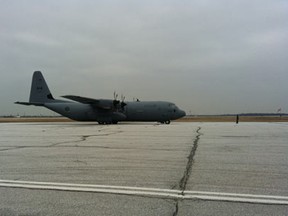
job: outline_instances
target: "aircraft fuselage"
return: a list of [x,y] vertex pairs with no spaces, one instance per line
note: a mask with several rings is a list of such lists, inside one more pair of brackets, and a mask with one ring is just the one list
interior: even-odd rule
[[120,111],[118,110],[103,110],[95,109],[89,104],[85,104],[74,102],[70,102],[47,103],[44,104],[45,107],[66,117],[79,121],[96,121],[102,123],[114,122],[123,121],[151,121],[166,122],[180,118],[185,116],[185,112],[181,110],[174,104],[170,102],[159,101],[131,102],[126,102],[127,105]]

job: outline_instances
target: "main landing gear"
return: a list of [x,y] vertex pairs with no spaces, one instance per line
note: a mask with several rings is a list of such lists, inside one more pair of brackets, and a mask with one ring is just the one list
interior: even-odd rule
[[159,123],[164,124],[170,124],[170,120],[166,120],[168,121],[162,121]]
[[104,122],[100,121],[97,123],[101,125],[108,124],[118,124],[118,121],[110,121],[112,122],[108,121],[110,122]]

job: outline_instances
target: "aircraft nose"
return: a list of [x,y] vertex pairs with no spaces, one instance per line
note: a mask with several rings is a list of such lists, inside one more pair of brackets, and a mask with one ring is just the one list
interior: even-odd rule
[[186,116],[186,115],[185,111],[179,109],[177,112],[176,116],[177,120],[178,118],[182,118],[182,117]]
[[186,116],[186,112],[182,110],[179,110],[179,116],[182,117]]

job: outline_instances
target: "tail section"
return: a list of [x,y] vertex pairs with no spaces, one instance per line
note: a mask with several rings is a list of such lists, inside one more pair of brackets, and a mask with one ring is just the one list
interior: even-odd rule
[[50,91],[42,74],[40,71],[35,71],[32,78],[32,83],[31,87],[29,103],[33,104],[34,103],[39,103],[43,104],[47,102],[54,102],[55,99],[53,97]]
[[60,102],[60,100],[55,100],[52,95],[41,72],[39,71],[35,71],[32,78],[32,82],[31,86],[29,102],[15,102],[16,104],[27,105],[43,106],[46,103]]

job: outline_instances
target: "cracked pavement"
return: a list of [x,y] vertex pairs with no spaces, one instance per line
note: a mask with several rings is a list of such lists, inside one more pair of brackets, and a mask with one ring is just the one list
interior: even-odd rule
[[[288,124],[258,123],[241,123],[237,125],[230,123],[181,123],[175,122],[170,125],[163,125],[146,123],[110,125],[106,126],[88,123],[71,122],[69,123],[54,123],[0,124],[0,179],[30,181],[121,186],[153,188],[179,190],[183,194],[187,191],[196,191],[263,195],[288,196],[287,170],[288,160],[286,156],[288,152],[287,139]],[[0,193],[6,196],[0,196],[0,215],[175,215],[286,215],[288,205],[270,205],[233,202],[214,201],[195,199],[171,199],[146,196],[120,195],[112,194],[23,189],[19,188],[0,187]]]
[[[187,160],[186,168],[183,174],[183,177],[180,179],[179,184],[179,188],[181,191],[182,195],[184,195],[187,183],[192,171],[192,167],[193,165],[194,159],[200,138],[201,135],[204,135],[200,133],[201,127],[198,127],[196,131],[196,136],[192,144],[191,150],[189,156],[187,157],[188,161]],[[175,210],[173,214],[173,216],[177,216],[178,215],[179,207],[179,201],[182,201],[179,199],[178,198],[175,202]]]

